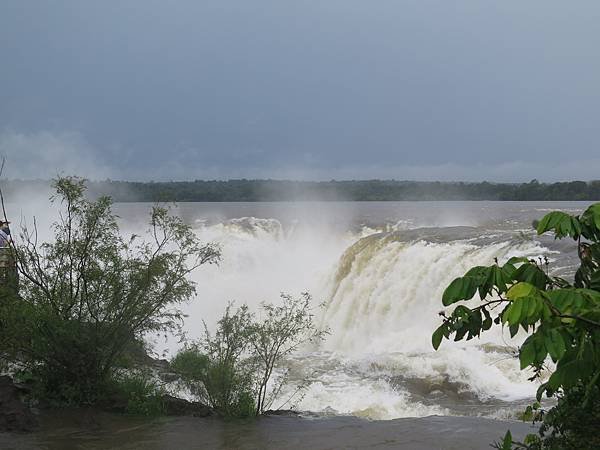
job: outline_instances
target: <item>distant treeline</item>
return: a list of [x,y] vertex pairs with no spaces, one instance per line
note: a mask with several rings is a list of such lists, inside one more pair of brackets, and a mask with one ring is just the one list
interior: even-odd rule
[[[589,201],[600,200],[600,180],[587,182],[579,181],[548,183],[541,183],[536,180],[526,183],[454,182],[427,182],[383,180],[345,181],[326,181],[318,182],[306,181],[250,180],[242,179],[223,181],[135,182],[115,181],[92,181],[88,183],[90,193],[95,196],[102,195],[111,196],[115,202],[154,202],[158,201],[195,202],[230,202],[336,200],[355,201],[392,201],[405,200],[412,201],[435,200],[497,200],[504,201],[553,200],[581,200]],[[6,198],[12,193],[36,189],[49,183],[46,181],[26,181],[14,180],[2,182]]]

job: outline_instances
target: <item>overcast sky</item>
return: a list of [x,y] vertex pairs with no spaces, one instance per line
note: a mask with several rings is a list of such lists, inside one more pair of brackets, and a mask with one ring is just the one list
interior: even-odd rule
[[0,4],[0,153],[7,156],[9,177],[43,177],[76,172],[92,178],[147,179],[261,178],[336,179],[371,178],[516,181],[600,178],[600,1],[446,0],[339,0],[47,1],[3,0]]

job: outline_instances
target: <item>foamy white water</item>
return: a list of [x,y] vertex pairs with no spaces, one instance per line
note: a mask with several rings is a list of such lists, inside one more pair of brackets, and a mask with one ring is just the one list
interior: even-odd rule
[[[257,308],[261,301],[276,302],[281,291],[296,295],[306,291],[312,294],[316,306],[321,303],[325,305],[318,313],[320,326],[330,330],[330,336],[317,348],[307,348],[285,363],[292,381],[308,380],[310,384],[297,406],[302,410],[328,414],[347,414],[376,419],[385,419],[436,414],[507,416],[534,397],[537,386],[526,379],[532,374],[520,371],[514,354],[520,340],[511,340],[498,326],[478,339],[457,343],[445,341],[438,353],[431,348],[431,333],[440,324],[441,294],[451,280],[475,265],[490,265],[497,257],[501,262],[512,256],[536,256],[554,253],[553,242],[534,240],[529,223],[539,212],[519,204],[512,210],[497,213],[493,208],[481,207],[483,220],[478,224],[470,203],[437,215],[428,204],[420,209],[415,203],[404,217],[401,210],[392,215],[391,205],[371,206],[370,214],[359,217],[337,211],[353,205],[326,204],[312,210],[305,204],[294,211],[289,205],[274,205],[253,215],[242,215],[251,211],[246,204],[237,211],[234,204],[217,216],[191,204],[179,210],[202,240],[221,243],[224,261],[219,265],[200,269],[193,275],[198,287],[198,297],[186,307],[187,318],[185,328],[190,339],[202,336],[203,320],[211,329],[230,300]],[[182,344],[168,339],[166,347],[171,354]],[[563,271],[570,264],[568,259],[559,261]],[[461,212],[465,215],[465,223],[460,222]],[[166,344],[158,340],[157,348]],[[430,221],[434,228],[425,228]]]

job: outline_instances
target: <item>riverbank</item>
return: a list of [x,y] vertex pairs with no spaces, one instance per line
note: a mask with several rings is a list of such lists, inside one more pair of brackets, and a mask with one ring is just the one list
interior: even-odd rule
[[283,416],[265,416],[256,420],[228,422],[218,418],[176,417],[164,417],[153,419],[120,415],[93,410],[78,409],[74,410],[43,411],[39,416],[40,428],[32,434],[0,433],[0,448],[7,450],[74,450],[78,449],[95,450],[120,449],[124,450],[201,449],[278,449],[361,449],[366,448],[420,450],[478,450],[488,448],[490,443],[501,438],[508,428],[518,440],[535,431],[530,424],[471,417],[432,416],[421,418],[407,418],[384,421],[370,421],[353,417],[310,418]]

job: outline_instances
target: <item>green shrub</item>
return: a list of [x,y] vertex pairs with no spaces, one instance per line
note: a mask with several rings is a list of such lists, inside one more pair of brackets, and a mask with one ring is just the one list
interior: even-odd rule
[[156,382],[152,380],[148,374],[139,373],[124,376],[115,381],[114,388],[119,397],[127,399],[126,413],[134,415],[151,416],[156,416],[163,415],[165,411],[162,398],[164,391]]
[[540,429],[540,434],[543,439],[543,447],[538,448],[551,449],[564,449],[595,450],[600,449],[600,388],[596,385],[588,391],[586,387],[580,384],[559,394],[556,406],[544,414],[542,425]]
[[208,369],[209,361],[208,357],[200,352],[198,348],[194,346],[179,351],[175,357],[171,361],[171,368],[175,371],[186,381],[200,381],[206,377],[206,373]]
[[195,284],[187,278],[190,271],[204,264],[217,262],[220,255],[216,246],[201,244],[189,226],[163,208],[156,207],[151,211],[147,243],[136,236],[126,239],[121,235],[109,198],[103,197],[95,201],[86,200],[84,180],[67,177],[55,180],[56,195],[52,199],[60,209],[60,218],[53,226],[54,237],[50,242],[38,243],[36,228],[30,229],[24,225],[15,241],[15,260],[20,279],[19,296],[9,296],[0,303],[0,351],[4,359],[17,361],[38,378],[42,394],[57,402],[71,404],[94,404],[101,398],[123,354],[133,343],[141,341],[147,333],[177,332],[183,317],[179,305],[191,298],[195,291]]
[[[432,334],[432,344],[437,350],[444,338],[454,337],[455,341],[473,339],[496,324],[508,327],[512,338],[521,330],[529,334],[518,351],[521,369],[530,368],[535,373],[531,380],[539,379],[543,371],[547,370],[546,359],[550,358],[555,364],[548,379],[538,388],[537,401],[544,395],[558,398],[557,405],[544,414],[539,438],[530,435],[524,443],[513,442],[510,433],[495,447],[503,449],[519,448],[544,449],[599,449],[600,365],[600,202],[588,207],[582,215],[575,216],[559,211],[548,213],[536,225],[538,235],[551,231],[556,239],[571,238],[576,242],[580,265],[572,281],[549,275],[547,259],[530,260],[523,258],[512,258],[502,265],[472,267],[465,275],[454,280],[446,289],[442,298],[443,305],[447,307],[460,303],[450,313],[442,312],[443,322]],[[472,299],[477,293],[482,302],[473,308],[463,303]],[[537,412],[531,418],[540,418]]]
[[213,337],[206,330],[206,338],[202,343],[189,346],[178,353],[171,363],[172,368],[180,374],[192,392],[196,394],[202,402],[207,403],[222,415],[228,417],[247,417],[248,394],[252,387],[252,370],[249,359],[244,355],[248,345],[250,318],[246,307],[241,308],[232,314],[229,306],[225,314],[218,323],[217,331]]
[[256,404],[253,393],[249,391],[243,391],[238,394],[237,402],[234,406],[234,413],[235,417],[243,418],[247,418],[252,417],[256,415]]
[[200,398],[225,416],[234,417],[246,417],[259,415],[271,407],[280,394],[283,385],[288,379],[284,376],[272,383],[275,368],[283,358],[298,349],[302,344],[322,338],[325,332],[316,328],[311,311],[311,298],[307,293],[298,298],[282,294],[280,305],[262,304],[262,320],[257,320],[255,315],[250,313],[245,304],[234,311],[228,306],[223,317],[218,322],[216,332],[212,334],[205,328],[205,335],[203,340],[184,349],[173,359],[172,366]]

